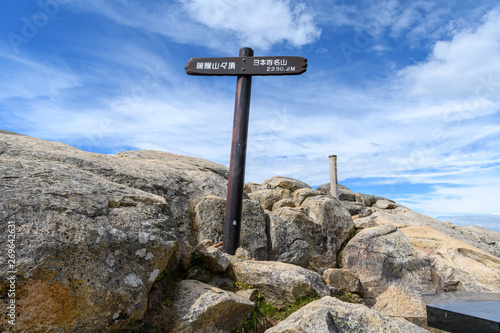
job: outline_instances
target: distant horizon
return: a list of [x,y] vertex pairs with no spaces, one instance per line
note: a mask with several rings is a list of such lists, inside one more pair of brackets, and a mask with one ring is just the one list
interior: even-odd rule
[[468,218],[476,224],[500,231],[498,200],[500,195],[500,8],[498,1],[492,0],[438,2],[429,0],[414,2],[395,0],[370,1],[321,0],[241,0],[237,2],[190,0],[160,1],[28,0],[1,2],[0,7],[0,119],[2,129],[43,139],[66,143],[86,151],[113,155],[121,151],[150,149],[203,158],[227,166],[229,162],[236,81],[235,77],[196,77],[185,75],[184,66],[191,57],[236,57],[241,47],[251,47],[257,56],[297,56],[308,58],[307,72],[298,76],[257,77],[253,79],[246,174],[246,182],[258,182],[275,175],[287,176],[312,184],[329,182],[328,155],[338,155],[338,180],[357,192],[385,196],[413,210],[432,217],[459,216],[455,220],[464,224]]

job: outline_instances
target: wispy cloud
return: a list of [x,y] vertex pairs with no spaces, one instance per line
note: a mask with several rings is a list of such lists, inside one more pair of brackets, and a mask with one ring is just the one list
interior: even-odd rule
[[2,65],[2,70],[0,74],[0,99],[19,98],[33,99],[42,97],[45,98],[56,98],[62,90],[79,86],[81,83],[78,76],[73,73],[71,69],[65,68],[64,64],[58,63],[56,58],[54,64],[49,64],[39,61],[35,58],[28,56],[15,55],[0,48],[0,62]]
[[265,50],[276,44],[286,43],[292,46],[299,47],[315,41],[322,31],[314,24],[314,13],[303,3],[279,0],[259,0],[253,1],[235,0],[231,1],[223,0],[208,1],[198,0],[183,0],[184,9],[193,20],[219,32],[223,36],[234,35],[242,44],[249,45]]
[[[72,144],[87,150],[111,153],[126,149],[155,149],[205,158],[227,165],[229,161],[235,84],[235,78],[187,77],[183,68],[189,56],[235,56],[240,46],[253,46],[258,54],[280,52],[309,57],[308,72],[298,77],[254,78],[248,151],[246,181],[259,181],[278,174],[298,178],[314,186],[328,181],[328,155],[339,155],[339,176],[341,180],[355,178],[367,184],[427,184],[428,192],[399,197],[421,211],[440,213],[491,213],[498,196],[498,175],[500,136],[500,69],[499,10],[490,10],[493,1],[480,0],[489,6],[429,1],[408,2],[389,0],[376,2],[316,0],[205,1],[191,0],[163,2],[74,0],[61,7],[56,18],[15,55],[1,48],[0,116],[6,129]],[[350,64],[332,53],[348,39],[355,49]]]
[[155,1],[146,3],[132,0],[116,3],[103,2],[94,0],[86,1],[78,0],[73,3],[79,10],[88,11],[111,18],[117,23],[164,35],[179,43],[202,45],[219,49],[229,48],[238,49],[238,45],[247,45],[257,49],[266,50],[277,44],[299,47],[313,42],[321,35],[321,29],[314,23],[314,12],[303,3],[280,0],[268,1],[264,0],[250,1],[239,0],[233,1],[221,0],[211,1],[189,0],[181,0],[170,3],[163,3]]

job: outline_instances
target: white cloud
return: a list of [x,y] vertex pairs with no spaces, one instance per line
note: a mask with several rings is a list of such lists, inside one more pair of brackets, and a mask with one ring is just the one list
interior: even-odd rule
[[76,0],[71,4],[82,11],[90,11],[110,18],[120,24],[143,29],[149,32],[159,33],[166,36],[179,43],[197,45],[202,45],[218,49],[231,49],[231,53],[242,45],[265,50],[277,44],[283,44],[295,47],[299,47],[313,42],[320,36],[321,30],[315,25],[313,12],[303,3],[297,3],[286,0],[257,0],[253,1],[237,0],[230,1],[226,0],[207,1],[199,0],[180,0],[172,3],[150,2],[146,3],[133,0],[123,1],[119,4],[107,3],[94,0],[85,1],[81,0]]
[[27,56],[15,55],[7,52],[3,52],[0,48],[0,64],[2,64],[2,70],[0,73],[0,99],[19,98],[25,98],[32,99],[40,97],[50,97],[55,98],[62,90],[78,86],[81,84],[79,77],[63,66],[46,64],[38,61]]
[[440,41],[436,43],[432,53],[426,62],[406,68],[399,73],[407,82],[410,86],[410,91],[414,96],[438,99],[460,98],[466,100],[483,98],[490,99],[500,99],[500,37],[500,9],[489,12],[483,19],[483,24],[474,31],[463,31],[457,34],[449,41]]
[[448,25],[443,25],[442,18],[448,14],[450,10],[446,4],[427,1],[404,2],[397,0],[372,1],[366,0],[353,4],[328,6],[329,16],[325,19],[335,26],[353,26],[355,30],[360,31],[378,39],[384,36],[388,35],[394,38],[398,38],[404,36],[407,42],[414,43],[424,39],[428,40],[445,35],[450,31]]
[[248,45],[266,50],[275,44],[287,43],[297,47],[313,42],[320,34],[320,29],[315,26],[313,15],[303,2],[291,5],[290,1],[278,0],[256,0],[252,1],[238,0],[216,0],[212,1],[198,0],[184,0],[184,8],[192,19],[225,35],[228,32],[232,32],[242,45]]
[[462,172],[448,177],[448,182],[458,186],[444,186],[442,185],[434,186],[432,191],[424,195],[413,195],[409,197],[396,199],[401,204],[409,203],[413,209],[417,209],[429,215],[434,216],[437,214],[445,215],[460,214],[494,214],[498,212],[497,198],[500,198],[500,177],[498,174],[498,167],[491,169],[477,170],[473,172]]

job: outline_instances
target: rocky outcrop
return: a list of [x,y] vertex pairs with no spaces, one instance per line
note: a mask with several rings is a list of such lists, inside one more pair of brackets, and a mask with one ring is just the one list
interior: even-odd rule
[[378,225],[390,224],[402,228],[413,226],[425,226],[433,229],[453,238],[485,251],[495,256],[500,258],[500,233],[492,231],[488,233],[491,236],[485,236],[481,228],[472,228],[462,227],[446,222],[442,222],[425,215],[413,211],[406,207],[399,205],[392,209],[377,209],[371,216]]
[[295,191],[302,188],[310,188],[310,186],[303,182],[292,178],[277,176],[268,179],[261,184],[261,187],[267,189],[288,190],[293,193]]
[[426,326],[426,312],[425,305],[421,296],[424,293],[433,293],[437,291],[436,283],[429,260],[419,256],[403,233],[392,225],[363,229],[348,243],[343,253],[342,260],[343,266],[351,271],[360,279],[364,289],[364,301],[372,308],[394,317],[403,317],[422,326]]
[[277,307],[289,305],[299,299],[306,297],[326,296],[331,294],[330,290],[319,274],[298,266],[284,263],[274,262],[248,261],[244,261],[232,265],[235,279],[240,282],[253,286],[260,291],[269,303]]
[[430,260],[433,269],[440,278],[440,282],[439,287],[444,291],[454,291],[485,292],[500,293],[500,259],[487,252],[443,234],[429,227],[422,226],[418,227],[410,227],[401,229],[402,233],[407,237],[414,249],[422,255]]
[[[156,303],[168,310],[168,329],[181,332],[230,332],[245,320],[256,302],[268,302],[278,307],[285,306],[303,298],[328,296],[303,308],[268,332],[319,332],[354,331],[421,332],[419,328],[398,317],[425,326],[425,309],[421,294],[452,291],[500,292],[500,233],[476,227],[461,227],[416,213],[388,199],[353,192],[340,185],[339,201],[329,194],[329,184],[314,190],[301,181],[284,177],[273,177],[260,184],[246,184],[240,244],[235,256],[226,255],[212,244],[222,241],[227,169],[214,163],[198,159],[153,151],[125,152],[112,156],[84,152],[66,145],[0,131],[0,242],[7,244],[8,225],[16,225],[16,290],[17,322],[13,332],[50,331],[78,331],[85,332],[119,330],[148,315]],[[352,292],[352,301],[363,297],[367,306],[346,304],[329,297]],[[0,265],[0,294],[8,294],[7,265]],[[242,287],[252,289],[235,293],[227,291]],[[5,308],[10,300],[4,297],[0,303]],[[172,328],[171,313],[178,321]]]
[[243,322],[254,309],[255,305],[253,302],[244,297],[197,281],[189,280],[184,280],[179,283],[177,296],[176,307],[178,311],[178,320],[177,327],[172,331],[186,333],[210,332],[219,333],[225,333],[230,332],[236,327],[242,324]]
[[[157,277],[169,264],[175,264],[176,257],[188,258],[195,243],[192,237],[192,225],[189,211],[204,195],[224,193],[226,185],[226,168],[210,162],[198,159],[151,151],[122,153],[115,156],[87,153],[63,144],[40,140],[26,136],[0,133],[0,187],[2,191],[0,198],[0,242],[6,243],[8,221],[16,225],[16,241],[18,282],[17,307],[19,316],[15,328],[20,331],[33,331],[59,329],[70,332],[82,328],[99,331],[122,327],[133,318],[142,318],[147,308],[149,290]],[[0,265],[1,293],[6,294],[7,265]],[[1,303],[6,306],[7,298]]]
[[370,333],[386,332],[425,333],[428,331],[405,320],[384,315],[365,306],[360,304],[353,304],[342,302],[332,297],[328,296],[313,302],[300,309],[276,326],[267,330],[266,333],[316,333],[320,332],[325,333],[349,332]]
[[[318,266],[335,266],[337,254],[341,246],[347,239],[354,228],[354,224],[348,211],[335,199],[318,191],[310,189],[308,185],[294,179],[281,177],[274,177],[260,184],[247,185],[248,195],[256,201],[244,200],[242,218],[242,227],[240,239],[241,254],[247,258],[255,258],[259,260],[274,260],[299,265],[305,267],[312,262]],[[198,240],[209,239],[215,242],[222,241],[224,219],[225,199],[209,196],[200,201],[195,209],[198,234]]]

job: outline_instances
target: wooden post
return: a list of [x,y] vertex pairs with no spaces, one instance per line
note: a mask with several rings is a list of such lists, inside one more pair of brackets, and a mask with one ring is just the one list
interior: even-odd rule
[[329,156],[330,174],[331,194],[337,199],[339,198],[338,192],[338,188],[337,167],[337,156],[335,155],[331,155]]
[[[237,84],[234,115],[232,143],[229,171],[227,196],[225,212],[223,246],[224,252],[233,255],[238,247],[240,238],[241,222],[243,198],[246,155],[250,104],[252,76],[248,75],[239,75],[237,79]],[[239,55],[241,57],[252,57],[254,53],[251,48],[241,48]]]

